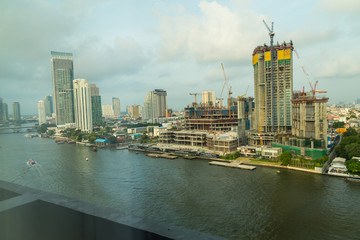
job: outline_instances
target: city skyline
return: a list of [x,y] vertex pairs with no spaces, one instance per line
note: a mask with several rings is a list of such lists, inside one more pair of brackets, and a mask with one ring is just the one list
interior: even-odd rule
[[[342,46],[356,46],[360,33],[357,27],[360,4],[356,1],[304,1],[291,3],[283,1],[234,1],[225,2],[187,1],[177,4],[159,1],[141,2],[125,1],[120,4],[111,0],[103,3],[75,1],[71,3],[61,2],[31,2],[9,1],[0,3],[1,28],[0,33],[2,45],[0,80],[4,87],[0,91],[0,96],[6,103],[20,102],[23,115],[37,113],[37,102],[53,92],[49,56],[49,51],[73,52],[74,70],[74,78],[86,78],[101,89],[103,104],[111,104],[112,96],[119,96],[123,106],[136,104],[141,105],[147,92],[153,89],[162,88],[168,92],[168,106],[178,111],[194,101],[191,92],[214,91],[218,98],[224,81],[220,64],[224,63],[225,70],[234,95],[243,95],[250,84],[247,96],[254,96],[253,74],[251,53],[257,45],[269,44],[268,32],[261,21],[274,22],[275,36],[274,43],[292,40],[313,83],[318,80],[318,89],[328,91],[329,103],[344,101],[354,101],[357,97],[357,88],[349,87],[346,91],[338,92],[344,84],[349,86],[356,85],[360,74],[359,49],[346,48]],[[294,90],[310,89],[298,59],[294,58]]]

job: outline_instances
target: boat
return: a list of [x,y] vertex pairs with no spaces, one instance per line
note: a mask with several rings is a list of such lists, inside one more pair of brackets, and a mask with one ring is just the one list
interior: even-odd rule
[[55,143],[60,144],[64,144],[66,142],[64,141],[58,141]]
[[65,143],[65,140],[63,139],[57,139],[56,138],[55,143]]
[[75,144],[77,142],[75,140],[71,140],[71,141],[66,142],[69,144]]
[[37,162],[32,159],[29,159],[27,162],[28,167],[29,166],[33,166],[37,164]]
[[360,178],[357,178],[347,177],[343,180],[351,182],[355,182],[360,183]]
[[158,158],[161,156],[159,154],[155,154],[149,153],[150,154],[146,154],[146,156],[154,158]]
[[97,147],[94,146],[92,149],[92,151],[97,152]]

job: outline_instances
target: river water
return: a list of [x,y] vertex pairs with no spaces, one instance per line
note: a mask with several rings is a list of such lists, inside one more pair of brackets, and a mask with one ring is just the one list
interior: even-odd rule
[[[75,144],[56,144],[53,140],[40,138],[25,138],[23,133],[0,133],[0,179],[42,190],[67,196],[99,205],[118,209],[129,214],[146,217],[158,222],[169,222],[176,225],[231,239],[360,239],[360,184],[346,182],[340,178],[331,177],[287,170],[281,170],[280,175],[274,168],[257,167],[254,171],[235,169],[209,165],[206,160],[190,160],[179,158],[174,160],[150,158],[141,153],[132,152],[127,150],[109,150],[101,149],[97,152],[92,152],[89,148]],[[25,162],[30,158],[35,160],[42,166],[29,169]]]

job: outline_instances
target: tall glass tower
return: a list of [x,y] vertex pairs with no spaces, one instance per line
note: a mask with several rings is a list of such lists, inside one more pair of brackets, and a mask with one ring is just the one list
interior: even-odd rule
[[56,117],[56,125],[63,125],[67,123],[74,123],[74,113],[73,90],[73,82],[74,78],[73,69],[73,57],[72,53],[57,52],[51,51],[52,76],[53,80],[54,98],[54,105]]
[[13,116],[14,122],[20,122],[21,119],[20,106],[19,102],[13,102]]

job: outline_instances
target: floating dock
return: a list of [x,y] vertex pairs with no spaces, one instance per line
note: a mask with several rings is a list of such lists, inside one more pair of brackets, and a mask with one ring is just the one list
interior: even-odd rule
[[176,156],[171,155],[164,153],[166,154],[158,154],[150,153],[145,155],[153,158],[164,158],[171,159],[175,159],[178,157]]
[[241,163],[237,162],[229,162],[231,163],[223,162],[216,161],[212,161],[208,163],[211,165],[214,165],[227,167],[238,168],[248,170],[253,170],[257,167],[249,165],[245,165]]

